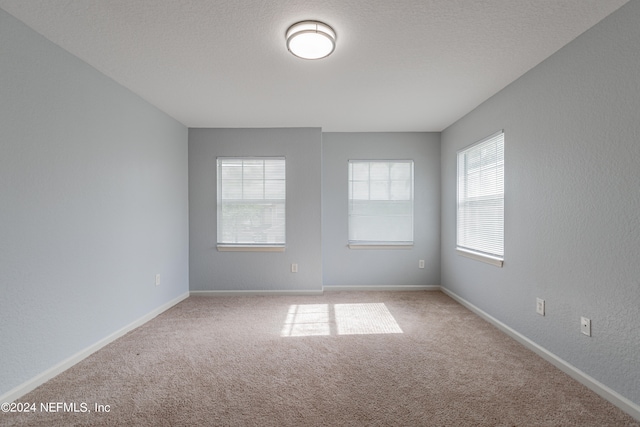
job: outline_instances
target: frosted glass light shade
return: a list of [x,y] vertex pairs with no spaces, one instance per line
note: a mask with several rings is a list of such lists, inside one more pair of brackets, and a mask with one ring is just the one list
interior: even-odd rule
[[335,49],[336,35],[335,31],[328,25],[318,21],[303,21],[290,26],[286,33],[286,42],[288,50],[294,55],[303,59],[320,59],[326,57],[332,53]]

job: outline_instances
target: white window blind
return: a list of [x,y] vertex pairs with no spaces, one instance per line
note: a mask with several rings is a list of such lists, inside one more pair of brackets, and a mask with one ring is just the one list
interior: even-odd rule
[[350,160],[348,167],[348,183],[349,211],[348,238],[350,244],[389,245],[413,244],[413,202],[414,186],[413,161],[409,160],[372,161],[366,160]]
[[458,152],[457,183],[457,243],[458,249],[474,252],[501,260],[504,258],[504,135],[501,131],[476,143],[469,147]]
[[217,158],[217,180],[218,184],[217,201],[217,239],[218,245],[271,246],[285,246],[286,171],[284,158]]

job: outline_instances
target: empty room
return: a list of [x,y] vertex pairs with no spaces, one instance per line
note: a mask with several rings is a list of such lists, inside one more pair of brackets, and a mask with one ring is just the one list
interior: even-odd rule
[[487,426],[640,426],[640,0],[408,0],[404,1],[0,0],[0,425],[207,425],[312,426],[316,425]]

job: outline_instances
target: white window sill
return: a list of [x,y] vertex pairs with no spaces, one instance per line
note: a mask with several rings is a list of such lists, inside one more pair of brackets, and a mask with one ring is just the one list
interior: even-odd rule
[[456,248],[458,255],[460,255],[469,258],[492,265],[502,268],[503,266],[504,260],[500,258],[481,253],[472,251],[465,249],[460,248]]
[[217,245],[217,250],[223,252],[285,252],[285,246],[273,245],[274,246],[264,245]]
[[374,244],[348,244],[349,249],[362,250],[405,250],[413,248],[413,244],[400,244],[396,245]]

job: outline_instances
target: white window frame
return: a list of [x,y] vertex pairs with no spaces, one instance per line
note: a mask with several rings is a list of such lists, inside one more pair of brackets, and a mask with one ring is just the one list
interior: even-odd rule
[[[217,249],[220,251],[239,251],[282,252],[285,250],[286,242],[286,158],[283,156],[261,157],[251,156],[237,156],[233,157],[218,157],[216,162],[217,190]],[[253,204],[261,205],[266,204],[272,204],[281,210],[282,221],[282,242],[277,239],[273,241],[261,242],[237,241],[238,235],[236,235],[236,242],[229,241],[223,237],[223,231],[225,227],[223,213],[223,206],[229,206],[233,204]],[[284,178],[280,179],[266,179],[263,166],[263,176],[262,180],[263,194],[261,198],[245,198],[244,189],[244,182],[246,179],[244,175],[244,162],[257,161],[263,161],[275,160],[284,162]],[[243,172],[241,178],[241,189],[242,194],[240,198],[223,198],[225,181],[232,181],[223,179],[222,175],[222,171],[225,162],[242,162]],[[284,179],[284,198],[278,198],[270,199],[266,197],[266,185],[268,181],[280,181]]]
[[[461,255],[496,266],[502,267],[504,262],[504,131],[501,130],[457,152],[457,182],[456,245],[457,252]],[[472,156],[480,160],[473,167],[469,166]],[[479,211],[478,207],[485,208]]]
[[[353,213],[355,199],[352,197],[354,181],[350,172],[348,174],[348,239],[348,247],[351,249],[410,249],[413,247],[414,219],[414,192],[415,182],[414,161],[410,159],[354,159],[348,161],[348,172],[357,163],[363,164],[368,163],[370,165],[374,163],[405,163],[410,164],[411,170],[409,195],[409,199],[398,200],[398,202],[405,202],[409,201],[411,205],[411,216],[410,221],[411,235],[411,239],[407,240],[361,239],[354,239],[352,235],[353,221],[357,215]],[[373,203],[380,202],[393,202],[391,191],[393,178],[389,174],[389,199],[370,199]],[[371,178],[369,175],[368,184],[371,185]]]

